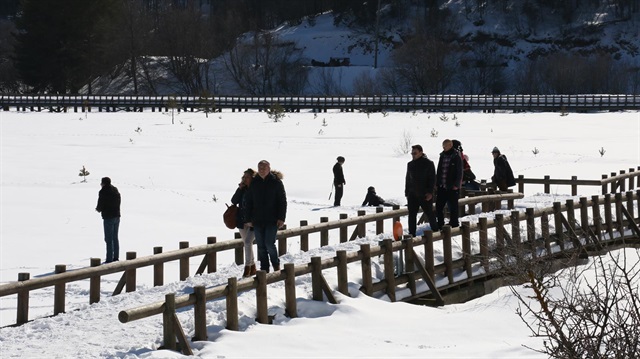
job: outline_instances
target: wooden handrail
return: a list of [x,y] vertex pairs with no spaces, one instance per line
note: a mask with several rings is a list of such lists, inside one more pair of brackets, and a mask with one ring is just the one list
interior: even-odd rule
[[[161,301],[122,311],[118,315],[119,320],[124,323],[144,318],[162,313],[164,302]],[[538,209],[530,209],[526,212],[512,212],[513,218],[519,221],[531,216],[538,218],[551,213],[560,213],[568,211],[568,206],[556,202],[553,207]],[[413,247],[425,244],[431,236],[413,237],[409,242],[405,241],[392,242],[391,252],[403,250],[409,246]],[[502,221],[497,221],[489,219],[482,223],[468,224],[467,233],[482,231],[502,225]],[[206,300],[220,299],[226,295],[226,284],[206,290]],[[594,203],[606,203],[605,199],[611,199],[610,195],[594,196],[590,199],[584,198],[575,208],[580,208],[584,205],[588,208],[592,207]],[[176,309],[192,305],[196,302],[194,294],[188,294],[176,297]],[[238,281],[237,293],[256,288],[256,281],[251,277]],[[267,284],[285,280],[286,276],[283,272],[267,273]],[[322,260],[321,265],[322,269],[337,267],[339,263],[338,256]],[[302,275],[311,273],[311,263],[294,267],[296,277]],[[362,252],[350,252],[346,255],[348,263],[362,260]],[[370,257],[384,254],[385,250],[381,245],[370,248]],[[462,235],[462,227],[451,229],[450,233],[451,237]],[[628,195],[630,199],[637,201],[640,197],[640,191]],[[431,240],[437,240],[442,239],[442,234],[434,235]]]

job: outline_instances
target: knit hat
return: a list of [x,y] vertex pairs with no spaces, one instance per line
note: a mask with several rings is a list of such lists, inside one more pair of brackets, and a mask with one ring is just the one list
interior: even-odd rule
[[497,148],[499,147],[494,147],[491,153],[496,153],[500,154],[501,153],[499,149]]
[[101,180],[101,185],[110,185],[111,183],[111,179],[108,177],[103,177]]

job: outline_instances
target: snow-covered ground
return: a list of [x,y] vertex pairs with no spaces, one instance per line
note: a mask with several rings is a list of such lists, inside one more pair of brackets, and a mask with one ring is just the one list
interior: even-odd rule
[[[497,145],[508,157],[515,173],[531,177],[599,179],[601,175],[637,167],[640,163],[640,113],[634,112],[580,114],[538,113],[465,113],[447,114],[444,122],[440,113],[290,113],[278,124],[259,112],[201,114],[181,112],[172,126],[170,115],[155,113],[28,113],[0,112],[0,283],[16,280],[18,272],[28,272],[34,277],[52,272],[56,264],[67,264],[67,270],[88,266],[90,257],[105,257],[101,218],[94,210],[101,176],[110,176],[122,195],[121,252],[137,251],[138,257],[151,254],[154,246],[163,246],[165,251],[178,248],[178,241],[190,241],[192,246],[206,243],[206,236],[217,236],[219,241],[233,239],[233,232],[224,227],[221,216],[244,170],[264,158],[284,174],[289,206],[286,224],[292,229],[303,219],[315,224],[321,216],[337,220],[339,213],[356,214],[369,186],[374,186],[383,198],[403,204],[404,176],[409,155],[401,152],[405,138],[424,147],[427,155],[436,161],[444,138],[459,138],[478,178],[489,179],[493,170],[491,149]],[[275,315],[275,325],[256,325],[254,292],[240,295],[240,332],[224,330],[226,314],[223,300],[207,303],[208,341],[192,343],[196,354],[204,358],[283,357],[542,357],[524,346],[541,348],[541,340],[530,337],[528,330],[515,313],[517,302],[507,287],[466,304],[429,308],[368,298],[358,294],[359,264],[349,273],[351,298],[340,296],[338,305],[310,301],[310,278],[299,278],[297,288],[299,319],[284,317],[284,289],[281,283],[269,287],[269,312]],[[67,313],[48,318],[53,311],[53,289],[44,289],[31,292],[30,323],[14,328],[4,327],[15,322],[16,296],[0,298],[0,357],[13,357],[150,357],[154,358],[181,357],[166,351],[155,351],[162,341],[162,316],[121,324],[117,319],[118,311],[161,300],[167,292],[188,293],[194,285],[212,286],[226,283],[227,277],[242,275],[231,254],[219,256],[219,272],[178,282],[177,263],[166,265],[165,286],[152,288],[152,270],[139,270],[137,292],[109,297],[120,276],[106,276],[100,303],[88,306],[88,282],[67,285]],[[336,248],[356,249],[361,242],[377,243],[379,238],[370,227],[366,238],[342,245],[332,233],[330,248],[317,249],[319,240],[308,253],[300,253],[292,240],[283,262],[306,263],[311,256],[332,257]],[[569,187],[552,185],[552,194],[543,195],[541,186],[526,186],[526,197],[517,203],[519,210],[529,206],[543,207],[568,198]],[[344,170],[347,182],[341,208],[329,208],[333,164],[338,155],[346,157]],[[189,309],[178,314],[188,335],[193,335],[193,313]],[[580,196],[599,194],[600,187],[580,188]],[[83,165],[90,173],[85,184],[78,174]],[[324,273],[332,286],[335,274]],[[192,274],[199,263],[191,260]]]

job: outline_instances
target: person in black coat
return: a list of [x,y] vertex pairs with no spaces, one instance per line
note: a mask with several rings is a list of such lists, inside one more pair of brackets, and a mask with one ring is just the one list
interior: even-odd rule
[[442,143],[443,151],[440,155],[437,172],[437,179],[436,183],[437,187],[436,213],[439,229],[444,225],[444,208],[446,204],[449,210],[449,226],[454,227],[459,227],[458,214],[458,202],[460,194],[460,187],[462,186],[463,168],[463,163],[460,155],[457,150],[453,148],[453,144],[451,140],[447,139]]
[[494,185],[501,191],[507,191],[508,187],[516,185],[515,177],[508,161],[505,155],[501,154],[500,150],[495,146],[492,151],[492,154],[494,158],[494,174],[491,179]]
[[409,210],[408,219],[409,233],[415,237],[417,222],[416,217],[420,206],[428,218],[432,231],[439,230],[436,219],[432,211],[433,193],[435,186],[435,169],[434,164],[424,153],[421,145],[413,145],[411,153],[413,159],[407,165],[407,170],[405,180],[405,195],[407,198],[408,212]]
[[249,277],[256,274],[256,270],[253,252],[254,231],[248,227],[245,217],[245,196],[251,184],[255,174],[253,169],[250,168],[244,171],[242,178],[230,202],[238,206],[238,210],[236,213],[236,225],[242,238],[244,243],[245,265],[243,277]]
[[101,180],[101,188],[96,208],[96,211],[100,213],[103,219],[104,235],[104,239],[106,243],[106,254],[105,263],[109,263],[119,260],[119,242],[118,233],[121,214],[120,212],[121,196],[117,188],[112,185],[110,177],[103,177]]
[[346,185],[346,181],[344,175],[342,166],[345,162],[345,158],[341,156],[337,156],[337,161],[332,170],[334,175],[333,184],[335,188],[334,206],[340,206],[341,200],[343,193],[344,185]]
[[364,200],[362,204],[362,206],[392,206],[395,204],[388,202],[387,202],[382,198],[376,194],[375,188],[373,186],[369,186],[371,187],[368,187],[368,191]]
[[258,176],[255,176],[247,192],[245,206],[245,214],[247,221],[247,225],[254,228],[255,236],[258,249],[258,258],[261,270],[269,272],[269,263],[270,261],[275,271],[280,270],[280,264],[277,249],[275,245],[277,230],[283,226],[285,221],[287,206],[286,194],[282,180],[282,173],[271,170],[269,161],[263,160],[258,163]]

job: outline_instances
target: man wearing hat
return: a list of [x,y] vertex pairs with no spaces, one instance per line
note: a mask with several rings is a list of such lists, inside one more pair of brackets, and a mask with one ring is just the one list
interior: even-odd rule
[[100,184],[102,188],[99,192],[99,196],[96,211],[100,213],[103,219],[104,233],[106,245],[106,258],[105,263],[109,263],[119,260],[119,244],[118,233],[120,218],[121,216],[120,211],[121,197],[118,189],[111,184],[111,179],[108,177],[103,177]]
[[491,178],[494,185],[501,191],[507,191],[508,187],[514,186],[516,184],[513,172],[507,160],[506,156],[501,153],[498,147],[494,147],[492,151],[494,166],[494,174]]

